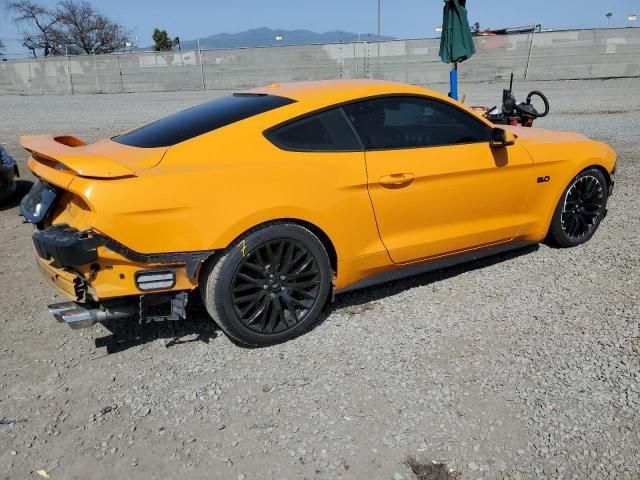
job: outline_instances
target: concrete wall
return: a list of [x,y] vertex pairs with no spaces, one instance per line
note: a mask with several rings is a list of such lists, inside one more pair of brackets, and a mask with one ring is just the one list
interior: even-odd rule
[[[141,53],[112,55],[61,57],[43,59],[0,62],[0,94],[67,94],[214,89],[241,89],[276,82],[321,79],[356,78],[377,78],[417,84],[448,83],[448,66],[441,63],[438,56],[439,39],[421,39],[370,43],[357,43],[238,49],[225,49],[161,53]],[[563,31],[475,38],[477,54],[459,67],[460,81],[505,81],[512,71],[518,80],[555,80],[640,76],[640,28]]]

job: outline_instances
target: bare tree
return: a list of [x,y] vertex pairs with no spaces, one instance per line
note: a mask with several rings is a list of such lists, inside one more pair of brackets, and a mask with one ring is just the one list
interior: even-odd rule
[[4,43],[0,38],[0,52],[4,51],[5,47]]
[[109,53],[126,46],[127,38],[127,33],[122,26],[112,21],[98,11],[89,3],[83,0],[63,0],[58,3],[55,16],[62,26],[61,30],[64,43],[73,49],[88,54],[94,54]]
[[60,36],[57,28],[59,21],[55,14],[46,8],[29,0],[6,1],[6,8],[14,14],[13,19],[16,23],[25,27],[22,33],[22,39],[24,47],[30,51],[36,57],[41,50],[44,56],[60,54],[59,41]]
[[49,9],[30,0],[12,0],[6,2],[6,8],[13,13],[13,20],[24,27],[22,35],[23,44],[36,58],[40,52],[43,56],[60,55],[66,52],[77,54],[94,54],[109,53],[126,46],[127,33],[122,26],[110,20],[89,3],[83,0],[63,0],[58,3],[55,9]]

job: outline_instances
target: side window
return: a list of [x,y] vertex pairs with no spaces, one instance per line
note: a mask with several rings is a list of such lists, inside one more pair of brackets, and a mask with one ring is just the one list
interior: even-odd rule
[[275,145],[286,150],[303,151],[361,151],[362,147],[340,108],[337,108],[309,116],[266,133],[265,136]]
[[385,97],[351,104],[343,107],[366,148],[372,150],[437,146],[479,142],[489,142],[491,133],[490,128],[470,115],[444,102],[418,97]]

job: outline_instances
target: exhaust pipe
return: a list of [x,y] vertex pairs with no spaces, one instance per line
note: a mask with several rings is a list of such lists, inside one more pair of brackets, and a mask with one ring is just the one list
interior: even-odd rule
[[103,322],[109,320],[122,319],[134,315],[136,312],[135,305],[122,305],[118,308],[105,309],[99,308],[87,308],[75,302],[62,302],[64,303],[53,304],[48,306],[49,311],[58,322],[67,324],[70,328],[75,329],[89,328],[99,322]]

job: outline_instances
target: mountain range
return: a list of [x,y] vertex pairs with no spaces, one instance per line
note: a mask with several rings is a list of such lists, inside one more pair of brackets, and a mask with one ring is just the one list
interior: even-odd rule
[[[299,45],[346,42],[365,41],[374,41],[378,38],[376,34],[359,34],[343,31],[335,31],[320,33],[302,29],[292,30],[277,30],[263,27],[236,33],[222,33],[200,38],[200,48],[230,48],[276,46],[281,45]],[[181,49],[186,50],[197,48],[197,40],[189,40],[181,39]],[[392,40],[394,37],[381,36],[381,40]]]

